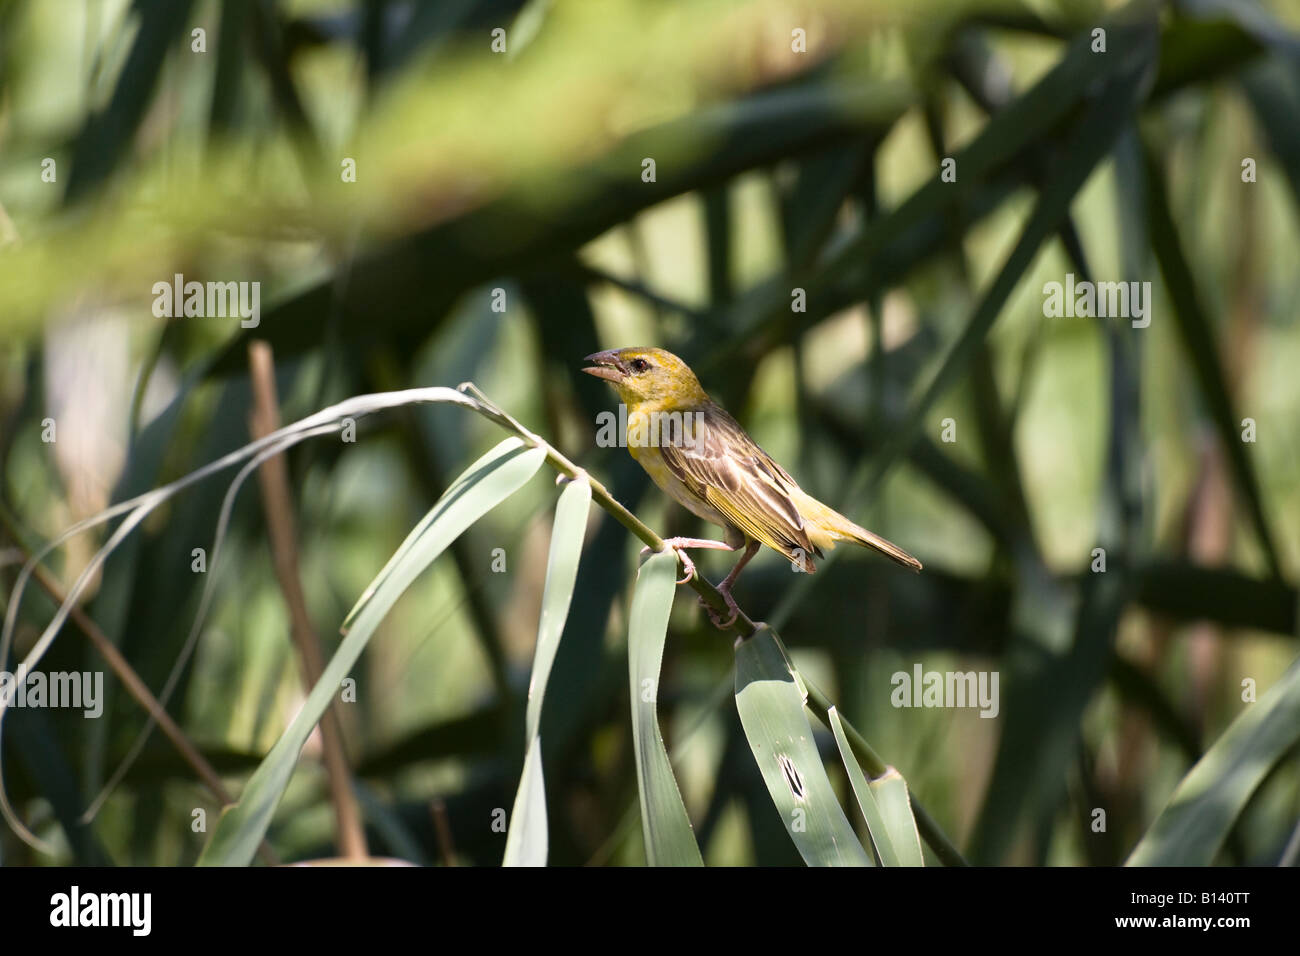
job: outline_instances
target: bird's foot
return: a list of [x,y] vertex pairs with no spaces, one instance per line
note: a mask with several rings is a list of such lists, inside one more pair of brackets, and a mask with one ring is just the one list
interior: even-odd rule
[[[705,548],[719,550],[734,550],[731,546],[721,542],[708,539],[702,539],[682,537],[664,538],[664,545],[676,551],[682,562],[686,575],[675,583],[680,584],[688,583],[697,574],[694,562],[687,553],[686,548]],[[647,545],[639,552],[643,556],[653,550]]]
[[724,619],[719,612],[701,598],[700,603],[705,610],[714,626],[721,630],[726,630],[734,624],[740,614],[740,610],[728,587],[720,585],[717,589],[724,599],[730,612],[730,616]]
[[688,583],[696,574],[696,568],[694,563],[684,549],[675,549],[683,564],[685,572],[685,576],[675,582],[679,585]]

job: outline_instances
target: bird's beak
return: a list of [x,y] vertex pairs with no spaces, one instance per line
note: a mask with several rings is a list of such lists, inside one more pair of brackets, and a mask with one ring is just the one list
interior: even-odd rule
[[593,367],[585,367],[582,371],[615,384],[619,383],[627,376],[615,350],[602,351],[585,357],[584,361],[591,363]]

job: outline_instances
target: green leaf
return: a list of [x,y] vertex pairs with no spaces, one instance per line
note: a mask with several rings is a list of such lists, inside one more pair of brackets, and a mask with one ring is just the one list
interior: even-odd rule
[[641,567],[631,603],[628,648],[631,712],[641,817],[647,862],[651,865],[703,866],[702,858],[664,746],[657,718],[657,701],[662,655],[676,582],[677,554],[670,549],[655,554]]
[[832,706],[828,711],[828,720],[857,801],[862,812],[878,858],[882,866],[901,866],[898,854],[894,847],[887,827],[872,792],[871,786],[852,751],[837,709]]
[[[535,473],[546,453],[541,448],[524,451],[524,444],[519,438],[511,438],[502,442],[463,473],[416,526],[366,589],[345,619],[342,628],[345,633],[350,630],[363,612],[374,603],[382,604],[384,614],[395,600],[427,565],[428,561],[421,564],[412,558],[427,553],[431,547],[437,547],[437,553],[481,516],[482,512],[475,513],[469,508],[457,506],[461,498],[502,463],[501,458],[526,457],[531,469],[523,480]],[[455,528],[446,542],[441,537],[431,538],[426,534],[433,526],[441,523],[444,528]]]
[[736,650],[736,704],[745,734],[773,801],[793,841],[807,865],[829,865],[872,866],[872,858],[858,840],[834,792],[819,755],[805,709],[806,696],[772,630],[762,626]]
[[548,853],[548,826],[540,735],[541,712],[548,678],[558,649],[572,599],[591,500],[591,486],[584,477],[569,483],[561,494],[553,527],[528,699],[526,721],[527,756],[511,814],[503,866],[544,866]]
[[548,821],[540,736],[530,736],[527,754],[511,813],[503,866],[545,866],[549,854]]
[[1300,658],[1257,703],[1251,703],[1181,781],[1171,799],[1125,863],[1131,866],[1209,866],[1250,798],[1271,770],[1300,742]]
[[883,776],[870,782],[870,786],[891,842],[900,857],[898,865],[915,867],[924,866],[923,853],[906,782],[896,769],[889,767]]
[[497,445],[462,474],[409,535],[348,616],[351,627],[300,710],[247,783],[238,803],[224,810],[210,842],[199,858],[199,865],[247,865],[265,833],[277,805],[292,776],[302,747],[377,628],[397,599],[459,534],[523,485],[537,472],[545,458],[545,449],[530,447],[514,436]]
[[552,664],[555,658],[571,604],[586,528],[592,494],[590,484],[584,477],[567,483],[557,506],[542,600],[532,678],[530,685],[526,721],[528,736],[535,736],[539,733],[543,697]]

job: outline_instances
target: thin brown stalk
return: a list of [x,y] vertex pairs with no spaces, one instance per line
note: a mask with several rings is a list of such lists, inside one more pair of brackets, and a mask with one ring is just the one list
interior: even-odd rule
[[442,798],[436,798],[431,802],[430,810],[434,826],[435,835],[443,862],[445,866],[452,867],[457,866],[457,859],[445,802]]
[[[258,468],[258,478],[276,575],[289,613],[292,639],[300,657],[303,683],[308,692],[319,681],[324,668],[320,642],[311,622],[301,584],[292,498],[284,456],[278,455],[268,459]],[[337,701],[323,714],[320,723],[323,756],[336,823],[338,847],[345,858],[359,860],[369,857],[359,806],[351,785],[351,775],[343,745]],[[263,438],[281,427],[271,347],[261,340],[249,344],[250,377],[254,404],[249,427],[255,439]]]

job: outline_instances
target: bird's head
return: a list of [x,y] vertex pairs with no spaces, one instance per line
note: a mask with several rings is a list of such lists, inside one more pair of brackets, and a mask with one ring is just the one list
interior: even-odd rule
[[595,353],[586,357],[585,361],[593,364],[582,371],[610,382],[617,391],[622,402],[632,408],[647,404],[662,408],[694,407],[709,400],[690,367],[678,357],[662,349],[653,347],[628,347]]

